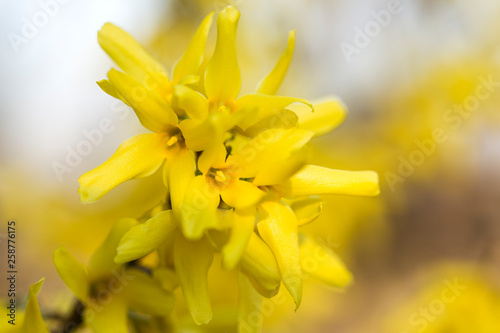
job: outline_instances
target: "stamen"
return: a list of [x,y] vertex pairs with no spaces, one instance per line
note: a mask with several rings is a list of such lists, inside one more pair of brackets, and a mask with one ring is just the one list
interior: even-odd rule
[[215,176],[215,180],[219,182],[224,182],[228,179],[226,177],[222,171],[218,170],[217,172],[216,170]]
[[178,138],[177,136],[173,136],[167,141],[167,145],[170,146],[172,146],[178,142]]

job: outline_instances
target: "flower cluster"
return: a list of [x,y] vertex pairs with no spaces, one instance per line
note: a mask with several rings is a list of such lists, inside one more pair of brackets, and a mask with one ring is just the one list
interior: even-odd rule
[[[168,197],[138,219],[126,219],[119,221],[104,244],[95,254],[88,268],[80,263],[63,248],[56,250],[54,261],[61,277],[87,309],[84,319],[97,332],[127,332],[127,310],[131,309],[154,316],[168,317],[174,302],[173,291],[180,286],[190,315],[196,324],[206,324],[213,318],[207,276],[215,253],[220,253],[224,269],[237,271],[239,276],[240,330],[246,325],[246,315],[258,309],[263,297],[272,298],[283,284],[299,308],[302,296],[302,276],[305,272],[330,286],[343,287],[350,283],[351,275],[333,252],[313,238],[298,232],[299,227],[313,221],[321,214],[322,203],[318,195],[331,194],[373,196],[379,193],[377,173],[369,171],[341,171],[307,164],[309,140],[335,129],[345,118],[346,110],[336,98],[329,97],[315,103],[299,98],[275,95],[288,69],[294,51],[295,31],[290,32],[287,47],[275,66],[257,87],[256,92],[240,96],[241,78],[236,49],[236,32],[240,13],[230,5],[220,12],[217,19],[217,38],[214,52],[210,59],[205,58],[205,46],[214,14],[209,14],[202,22],[170,77],[165,69],[128,34],[112,24],[105,24],[97,35],[100,45],[123,71],[109,70],[108,79],[97,82],[102,90],[131,107],[144,127],[152,132],[127,139],[106,162],[81,176],[79,192],[83,203],[94,202],[124,181],[150,176],[161,167]],[[134,263],[153,252],[159,253],[158,266],[146,272]],[[103,303],[102,293],[113,288],[123,288],[121,295]],[[307,264],[321,250],[324,256],[316,266]],[[117,276],[131,277],[120,280]]]

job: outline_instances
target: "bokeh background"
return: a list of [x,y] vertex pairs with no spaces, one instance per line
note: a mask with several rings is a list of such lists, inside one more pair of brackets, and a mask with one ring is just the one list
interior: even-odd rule
[[[268,1],[260,0],[171,0],[39,1],[25,0],[0,2],[0,235],[2,275],[5,270],[5,236],[8,218],[17,220],[20,301],[24,298],[30,284],[45,276],[46,282],[39,298],[45,316],[63,315],[73,300],[52,266],[52,251],[63,244],[82,261],[86,261],[119,217],[138,216],[163,196],[160,176],[125,183],[95,204],[83,206],[79,203],[77,177],[103,162],[123,140],[143,130],[132,111],[102,92],[94,82],[104,78],[113,64],[99,47],[95,34],[105,22],[112,22],[128,31],[169,68],[177,61],[203,15],[232,3],[242,12],[238,33],[238,53],[243,79],[243,92],[250,92],[270,69],[286,45],[288,30],[297,29],[295,57],[279,94],[315,99],[327,95],[339,95],[350,111],[344,126],[312,143],[313,161],[332,168],[378,171],[382,194],[376,198],[326,197],[323,216],[304,228],[337,251],[355,275],[355,284],[342,293],[307,281],[303,304],[295,314],[291,304],[278,305],[265,319],[265,332],[411,333],[500,332],[500,92],[500,2],[493,0],[405,0],[397,1],[335,0]],[[111,122],[111,129],[89,146],[83,143],[103,122]],[[225,289],[214,281],[213,293],[223,294]],[[6,282],[2,276],[0,298],[6,297]]]

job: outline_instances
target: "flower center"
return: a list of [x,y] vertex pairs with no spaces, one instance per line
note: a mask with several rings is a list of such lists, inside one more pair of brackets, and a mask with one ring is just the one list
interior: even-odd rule
[[168,151],[173,152],[177,151],[179,149],[183,149],[184,147],[184,138],[181,132],[178,128],[174,128],[167,131],[165,133],[164,143]]
[[178,136],[177,135],[175,136],[169,137],[171,138],[167,141],[167,145],[170,147],[176,144],[179,140]]
[[207,179],[210,184],[215,187],[222,188],[229,185],[233,180],[234,176],[229,169],[224,169],[224,170],[212,168],[208,171],[207,175]]
[[228,179],[227,178],[222,171],[218,170],[217,170],[215,174],[215,177],[214,177],[216,181],[220,182],[224,182]]

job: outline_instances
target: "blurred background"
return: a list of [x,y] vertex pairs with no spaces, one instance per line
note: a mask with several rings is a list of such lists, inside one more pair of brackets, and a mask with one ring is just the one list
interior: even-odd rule
[[[295,314],[291,303],[277,307],[265,319],[265,332],[411,333],[500,332],[500,171],[500,1],[414,0],[391,1],[331,0],[272,1],[256,0],[105,0],[71,1],[28,0],[0,2],[0,218],[0,241],[4,247],[7,219],[17,220],[19,287],[23,300],[30,284],[45,276],[47,280],[39,297],[45,316],[64,311],[73,300],[52,266],[52,252],[63,244],[82,261],[86,261],[118,217],[139,216],[163,196],[160,176],[125,183],[92,206],[79,204],[77,178],[103,162],[126,139],[144,130],[131,110],[102,92],[96,84],[114,64],[100,48],[95,34],[105,22],[112,22],[129,32],[170,69],[180,56],[197,26],[206,13],[234,4],[242,13],[238,30],[238,54],[243,80],[242,93],[250,92],[275,63],[286,45],[288,30],[297,29],[295,57],[279,94],[314,99],[337,94],[349,108],[349,117],[339,130],[312,141],[313,163],[340,169],[378,171],[382,194],[376,198],[326,197],[322,216],[302,230],[316,236],[337,251],[355,275],[355,284],[341,294],[308,280],[302,306]],[[110,131],[102,132],[102,123],[111,123]],[[0,298],[6,297],[3,277]]]

